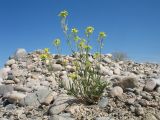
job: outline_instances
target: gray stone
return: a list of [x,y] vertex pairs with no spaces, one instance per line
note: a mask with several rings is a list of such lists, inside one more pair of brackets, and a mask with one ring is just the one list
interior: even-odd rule
[[102,108],[106,107],[108,104],[108,98],[106,97],[102,97],[98,103],[98,106]]
[[59,105],[54,105],[49,108],[49,114],[52,115],[56,115],[60,113],[65,110],[65,109],[68,105],[68,103],[64,103]]
[[16,49],[18,50],[16,51],[14,57],[15,55],[16,59],[18,59],[25,58],[27,54],[26,50],[22,48],[18,48],[20,49]]
[[156,86],[156,82],[153,80],[148,80],[146,83],[145,88],[144,86],[144,90],[149,91],[153,91],[154,90]]
[[154,114],[148,113],[144,115],[143,120],[159,120],[153,115]]
[[8,72],[12,71],[11,70],[11,68],[9,67],[5,67],[7,68],[2,68],[0,71],[0,77],[3,79],[7,79],[8,75]]
[[156,82],[157,86],[160,86],[160,78],[156,79],[151,79]]
[[137,107],[135,110],[135,114],[138,116],[144,115],[144,111],[142,107]]
[[20,105],[25,106],[39,106],[40,104],[37,98],[37,95],[34,93],[29,93],[26,97],[19,102]]
[[47,88],[44,88],[40,89],[36,92],[35,93],[39,102],[42,103],[45,99],[50,93],[51,91]]
[[138,87],[138,80],[134,77],[126,77],[124,78],[119,82],[115,84],[117,84],[117,85],[123,88],[124,91],[125,89],[126,88],[134,88]]
[[157,87],[156,91],[159,93],[160,93],[160,87]]
[[33,93],[29,93],[24,99],[20,101],[20,105],[24,105],[23,106],[25,105],[30,106],[38,106],[42,103],[43,103],[46,98],[49,94],[50,93],[49,89],[45,88],[42,88],[37,91]]
[[58,115],[54,115],[50,117],[49,120],[76,120],[73,118],[69,117],[65,117]]
[[7,61],[6,64],[6,65],[11,66],[11,65],[16,63],[17,62],[13,59],[11,59]]
[[100,71],[99,69],[100,74],[105,75],[109,75],[109,76],[113,75],[113,71],[109,70],[110,69],[103,67],[105,66],[100,65]]
[[114,118],[106,117],[98,117],[94,120],[116,120]]
[[106,63],[111,63],[112,62],[110,58],[106,57],[105,57],[101,60]]
[[0,96],[2,96],[7,93],[10,92],[14,91],[13,90],[13,86],[11,85],[0,85]]
[[12,110],[16,109],[16,106],[13,104],[7,104],[9,105],[5,106],[5,109],[8,110]]
[[8,94],[4,97],[8,99],[7,100],[11,103],[20,103],[18,102],[25,98],[26,95],[22,93],[20,93],[16,91],[11,91],[13,92]]
[[52,68],[54,72],[59,71],[60,71],[64,68],[59,64],[52,64]]
[[119,75],[121,72],[119,68],[115,68],[113,71],[114,74]]

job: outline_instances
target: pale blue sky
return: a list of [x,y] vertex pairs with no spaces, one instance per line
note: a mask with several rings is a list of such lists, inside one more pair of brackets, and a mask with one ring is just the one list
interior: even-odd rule
[[103,53],[108,53],[116,51],[121,51],[127,53],[131,59],[141,61],[147,61],[160,62],[160,0],[0,0],[0,64],[1,67],[12,53],[13,54],[17,48],[25,48],[28,52],[38,49],[47,47],[51,48],[53,54],[55,51],[52,44],[53,39],[58,37],[62,39],[63,53],[68,54],[69,53],[67,49],[65,40],[61,31],[59,18],[57,15],[60,11],[66,9],[69,13],[69,18],[68,22],[70,27],[76,27],[79,29],[80,33],[84,33],[84,28],[90,25],[95,26],[95,31],[92,39],[92,45],[96,46],[96,37],[99,31],[103,31],[107,32],[108,36],[105,42],[105,48],[103,49]]

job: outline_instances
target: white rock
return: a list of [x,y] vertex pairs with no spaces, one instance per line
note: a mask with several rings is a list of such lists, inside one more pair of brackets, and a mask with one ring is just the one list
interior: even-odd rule
[[12,103],[16,103],[20,101],[21,100],[26,97],[26,95],[22,93],[18,93],[17,91],[11,91],[13,92],[5,96],[8,100],[8,101]]
[[52,67],[54,72],[59,71],[60,71],[64,68],[59,64],[53,64]]
[[152,80],[148,80],[146,83],[145,87],[143,88],[147,91],[153,91],[156,86],[156,81]]
[[121,72],[119,68],[115,68],[113,72],[115,75],[119,75]]
[[100,73],[104,75],[109,75],[109,76],[113,75],[113,71],[108,69],[105,67],[101,65],[100,66]]
[[25,49],[21,48],[17,49],[17,51],[15,53],[15,57],[19,59],[19,58],[23,58],[26,57],[27,53]]
[[151,80],[155,81],[158,86],[160,86],[160,78],[158,79],[153,79]]
[[13,59],[11,59],[7,61],[6,64],[7,65],[9,66],[16,63],[17,62]]
[[122,96],[123,92],[123,89],[121,87],[117,86],[111,89],[113,90],[110,91],[110,95],[113,97],[117,96],[118,97]]
[[0,71],[0,77],[3,79],[7,79],[8,75],[8,71],[9,72],[12,70],[8,67],[4,68],[3,67]]

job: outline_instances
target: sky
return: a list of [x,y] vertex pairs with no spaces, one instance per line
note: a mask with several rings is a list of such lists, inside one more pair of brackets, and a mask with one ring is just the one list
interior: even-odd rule
[[83,36],[84,30],[87,26],[93,26],[95,29],[93,36],[91,38],[91,43],[93,46],[93,48],[97,46],[96,41],[97,36],[100,31],[104,31],[107,33],[107,37],[105,41],[105,45],[102,52],[105,54],[119,51],[128,54],[129,58],[133,60],[138,61],[160,62],[160,0],[0,0],[0,67],[2,67],[10,55],[14,54],[17,48],[25,48],[29,52],[33,51],[37,49],[41,49],[49,47],[52,53],[56,53],[55,49],[52,45],[52,41],[56,38],[60,38],[62,41],[62,54],[70,54],[68,47],[66,45],[66,40],[61,29],[60,24],[60,18],[58,17],[58,13],[63,10],[67,10],[69,13],[68,19],[67,21],[70,29],[74,27],[78,28],[81,36]]

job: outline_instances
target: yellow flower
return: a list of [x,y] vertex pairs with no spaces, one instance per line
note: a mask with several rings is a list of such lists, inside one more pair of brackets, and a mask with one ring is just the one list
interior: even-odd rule
[[77,75],[74,71],[74,73],[70,73],[69,76],[72,80],[76,80],[78,77],[78,73]]
[[72,33],[77,34],[78,33],[78,29],[74,28],[71,30]]
[[88,36],[93,33],[94,29],[92,26],[88,26],[85,31],[86,35]]
[[60,39],[59,40],[58,38],[54,40],[53,43],[55,46],[59,46],[61,42]]
[[44,52],[47,53],[49,53],[49,48],[44,48]]
[[99,34],[99,38],[103,39],[104,38],[106,37],[106,33],[104,32],[100,32]]
[[63,11],[61,11],[58,16],[63,17],[61,18],[66,18],[68,16],[68,12],[65,10]]
[[95,52],[93,56],[94,58],[95,59],[96,59],[100,57],[100,53],[96,52],[96,54]]
[[40,57],[42,61],[46,60],[48,57],[48,55],[46,54],[41,54]]
[[87,45],[86,44],[84,48],[87,50],[91,50],[92,48],[92,46]]

